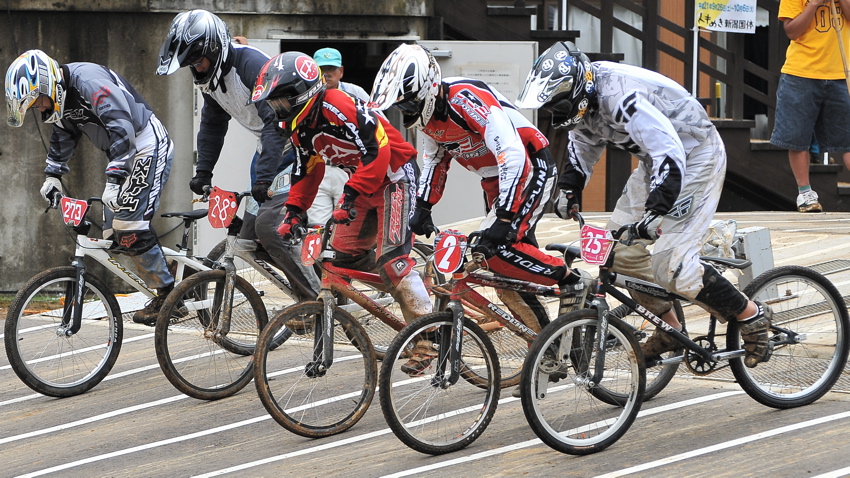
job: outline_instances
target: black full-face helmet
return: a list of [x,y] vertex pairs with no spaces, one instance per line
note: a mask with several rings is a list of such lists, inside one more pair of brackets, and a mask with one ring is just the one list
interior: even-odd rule
[[572,129],[584,117],[595,98],[595,70],[588,57],[571,42],[558,42],[543,53],[534,63],[516,103],[516,107],[533,109],[542,108],[552,113],[552,124],[557,128]]
[[[203,89],[214,90],[218,87],[222,65],[226,62],[230,49],[231,38],[226,25],[219,17],[205,10],[193,10],[178,14],[173,20],[167,37],[161,48],[159,63],[156,73],[160,75],[170,75],[182,67],[192,66],[191,70],[194,78],[194,83]],[[200,74],[193,66],[206,57],[210,62],[210,68]]]
[[318,65],[312,57],[302,52],[290,51],[277,55],[269,60],[262,68],[257,79],[250,102],[255,103],[265,100],[274,112],[278,121],[282,122],[282,128],[293,132],[303,120],[308,116],[315,104],[319,103],[319,95],[325,91],[325,81]]

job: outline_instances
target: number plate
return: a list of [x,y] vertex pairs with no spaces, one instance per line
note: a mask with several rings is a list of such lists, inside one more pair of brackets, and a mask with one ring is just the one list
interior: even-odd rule
[[598,265],[604,265],[606,262],[614,244],[610,231],[590,225],[586,225],[582,227],[580,235],[581,245],[581,257],[587,264]]
[[310,266],[314,264],[316,260],[322,252],[322,229],[314,229],[305,236],[302,245],[302,263],[306,266]]
[[448,229],[441,232],[435,237],[435,245],[434,266],[436,270],[444,274],[450,274],[454,272],[461,266],[467,245],[467,236],[455,230]]
[[213,228],[225,228],[229,226],[236,215],[238,207],[236,196],[234,192],[227,191],[214,187],[209,197],[209,206],[208,219]]
[[82,222],[88,207],[87,201],[66,197],[62,197],[60,202],[63,218],[66,225],[79,226]]

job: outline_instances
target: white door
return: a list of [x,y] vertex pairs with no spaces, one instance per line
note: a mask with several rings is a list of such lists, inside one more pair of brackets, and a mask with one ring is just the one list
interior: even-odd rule
[[[537,42],[495,42],[437,41],[417,41],[431,51],[439,62],[443,77],[460,76],[481,80],[491,85],[511,101],[515,101],[524,83],[526,76],[538,54]],[[450,169],[445,192],[441,200],[433,209],[433,217],[436,224],[445,225],[483,216],[485,204],[479,176],[462,168],[456,162]],[[536,110],[521,110],[531,120],[536,124]],[[421,144],[417,144],[419,150],[422,150]]]

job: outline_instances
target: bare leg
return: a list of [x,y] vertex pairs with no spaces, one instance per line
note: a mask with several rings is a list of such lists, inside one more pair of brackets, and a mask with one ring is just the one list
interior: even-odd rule
[[[789,150],[789,162],[798,187],[806,186],[810,185],[809,175],[810,159],[809,151],[795,151]],[[847,164],[850,159],[846,154],[845,157],[845,164]]]

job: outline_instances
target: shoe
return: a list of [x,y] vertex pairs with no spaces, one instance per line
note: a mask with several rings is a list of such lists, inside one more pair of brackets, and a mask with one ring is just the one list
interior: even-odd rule
[[433,343],[429,340],[419,340],[413,350],[411,358],[407,362],[401,366],[401,371],[412,377],[417,377],[422,375],[423,371],[430,366],[432,360],[437,357],[437,352]]
[[653,362],[662,358],[661,355],[665,353],[677,350],[683,347],[681,343],[675,339],[673,335],[660,329],[656,329],[646,342],[639,344],[643,353],[645,362]]
[[574,311],[584,307],[584,303],[587,297],[589,292],[594,285],[594,278],[587,272],[583,270],[573,269],[572,273],[581,273],[581,279],[572,284],[559,284],[559,315]]
[[772,354],[773,345],[769,339],[770,326],[772,322],[773,314],[771,308],[758,301],[755,302],[758,307],[758,312],[756,316],[740,324],[739,330],[744,343],[745,356],[744,363],[747,367],[752,368],[760,363],[768,361]]
[[822,212],[822,208],[817,193],[813,190],[809,190],[799,194],[796,201],[797,207],[799,212]]
[[156,325],[157,318],[159,311],[168,295],[174,288],[174,284],[173,283],[168,286],[157,289],[157,295],[147,303],[143,309],[136,311],[133,317],[133,322],[135,323],[147,325],[152,327]]

